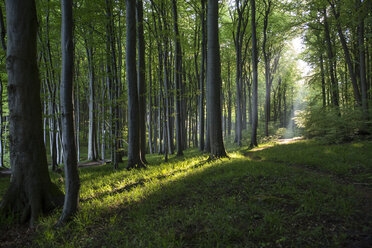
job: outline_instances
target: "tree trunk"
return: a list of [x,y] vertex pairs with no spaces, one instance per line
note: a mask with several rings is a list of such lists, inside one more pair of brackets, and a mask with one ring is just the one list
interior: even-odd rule
[[150,154],[153,154],[153,147],[152,140],[154,127],[153,126],[152,104],[152,70],[151,66],[152,58],[152,52],[151,41],[149,44],[149,51],[148,62],[149,78],[149,82],[148,105],[148,109],[149,113],[148,116],[148,120],[149,138],[148,136],[149,143],[149,150]]
[[145,64],[145,44],[144,39],[143,16],[143,5],[142,0],[137,0],[137,6],[136,10],[137,16],[137,31],[138,53],[138,69],[137,73],[138,90],[139,112],[139,129],[140,145],[140,149],[141,159],[143,163],[147,164],[146,157],[145,158],[146,152],[146,82],[145,73],[146,69]]
[[63,140],[64,154],[63,152],[65,167],[64,165],[65,175],[65,197],[63,210],[60,218],[59,223],[65,222],[71,219],[76,212],[78,207],[80,182],[77,165],[76,146],[75,142],[74,127],[73,96],[73,68],[74,64],[73,59],[73,27],[72,4],[72,0],[61,0],[61,12],[62,18],[61,37],[62,61],[61,84],[61,108],[62,118]]
[[320,60],[321,74],[322,90],[323,109],[326,105],[326,101],[325,84],[325,77],[323,61],[323,56],[324,55],[320,54]]
[[327,45],[327,50],[329,61],[329,65],[331,80],[331,92],[332,92],[331,96],[332,104],[337,107],[339,106],[338,87],[337,83],[335,79],[334,68],[333,64],[334,60],[334,56],[331,43],[330,32],[327,17],[326,9],[324,9],[323,12],[325,32],[325,36]]
[[269,136],[269,132],[268,127],[270,120],[270,99],[271,87],[270,80],[271,76],[270,69],[270,60],[271,60],[269,52],[268,53],[266,44],[267,40],[267,32],[269,15],[271,10],[271,0],[268,0],[268,4],[264,0],[265,6],[265,15],[264,19],[263,38],[262,49],[264,57],[265,69],[265,78],[266,92],[264,109],[265,115],[265,137]]
[[8,83],[9,129],[10,160],[12,171],[11,183],[0,205],[0,212],[11,215],[15,214],[21,222],[30,221],[30,226],[34,225],[40,215],[53,209],[63,204],[63,195],[51,181],[49,175],[45,147],[43,142],[42,119],[40,93],[40,83],[37,62],[37,45],[36,41],[37,29],[37,19],[35,1],[6,0],[7,24],[7,61]]
[[207,67],[207,95],[208,117],[210,144],[211,151],[210,152],[210,159],[222,157],[227,157],[223,142],[221,112],[221,88],[222,84],[221,75],[220,50],[218,30],[218,1],[214,0],[208,0],[208,16],[207,21],[208,29],[207,33],[208,37],[207,60],[208,60]]
[[172,0],[173,18],[174,23],[175,45],[175,69],[174,73],[175,91],[176,118],[176,140],[177,156],[183,156],[183,152],[182,131],[183,131],[182,124],[182,119],[181,90],[182,74],[181,67],[182,63],[181,56],[181,47],[179,34],[178,27],[177,4],[176,0]]
[[89,69],[89,99],[88,103],[89,109],[89,124],[88,145],[88,160],[93,160],[94,162],[97,158],[97,153],[95,149],[96,124],[95,101],[95,87],[94,83],[95,79],[94,71],[93,58],[93,49],[90,43],[89,45],[87,41],[87,46],[86,50],[88,59]]
[[[345,59],[348,65],[349,71],[350,76],[352,81],[353,89],[355,100],[358,105],[361,105],[361,98],[359,90],[357,83],[357,79],[353,68],[352,61],[350,55],[349,49],[346,42],[346,39],[342,31],[341,25],[339,19],[339,14],[336,10],[334,4],[331,3],[331,8],[334,15],[336,19],[336,23],[337,29],[341,43],[345,55]],[[327,21],[326,16],[326,11],[324,8],[323,12],[325,19],[325,26]],[[329,31],[326,31],[326,35],[328,34],[329,36]],[[327,36],[326,39],[328,39]]]
[[[77,81],[76,86],[76,93],[75,91],[76,96],[75,107],[74,107],[76,111],[75,112],[75,128],[76,142],[77,158],[77,162],[80,162],[80,97],[79,84]],[[79,63],[77,65],[77,75],[78,73]],[[75,76],[78,78],[78,75]]]
[[205,68],[206,60],[205,62],[206,52],[206,30],[205,9],[205,0],[201,0],[201,27],[202,25],[201,32],[202,37],[201,50],[201,61],[199,91],[200,89],[199,102],[199,150],[203,152],[205,144],[204,131],[205,122],[204,124],[205,117],[204,108],[204,101],[205,91],[204,87],[205,75]]
[[362,19],[359,24],[358,27],[358,36],[359,52],[359,56],[360,76],[360,85],[361,93],[362,107],[364,115],[367,120],[368,116],[368,102],[367,93],[366,72],[365,54],[364,37],[364,19]]
[[228,113],[227,123],[228,127],[227,126],[228,131],[227,131],[229,136],[231,136],[232,122],[232,110],[231,89],[231,79],[230,74],[231,76],[230,69],[230,61],[228,61],[228,95],[228,105],[227,109]]
[[135,17],[136,9],[136,5],[135,1],[131,0],[126,0],[126,18],[127,32],[126,41],[126,61],[127,79],[128,101],[128,146],[128,160],[127,169],[129,170],[134,168],[138,168],[145,167],[141,159],[140,149],[139,118],[139,105],[137,85],[136,58],[136,15]]
[[253,73],[252,90],[252,101],[253,99],[252,106],[252,130],[250,147],[258,146],[257,141],[257,137],[258,115],[258,79],[257,64],[258,60],[257,55],[257,46],[256,25],[255,15],[256,13],[255,4],[255,0],[250,0],[251,6],[251,19],[252,41],[252,69]]

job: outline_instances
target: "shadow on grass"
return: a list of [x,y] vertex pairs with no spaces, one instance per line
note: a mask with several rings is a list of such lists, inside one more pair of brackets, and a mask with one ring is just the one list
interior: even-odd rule
[[[372,227],[367,222],[371,214],[365,213],[367,217],[364,221],[358,218],[359,194],[352,189],[336,183],[325,177],[319,177],[287,166],[257,161],[249,161],[242,159],[223,160],[208,164],[204,161],[182,171],[178,170],[166,175],[158,175],[154,181],[143,179],[117,190],[104,193],[96,197],[104,198],[109,195],[132,191],[140,192],[145,196],[138,200],[129,202],[124,199],[119,207],[111,209],[109,217],[105,214],[93,220],[93,224],[83,225],[83,229],[70,229],[53,234],[54,240],[47,245],[67,246],[146,247],[219,247],[335,247],[351,245],[352,240],[362,240],[362,235]],[[89,219],[89,213],[79,213]]]

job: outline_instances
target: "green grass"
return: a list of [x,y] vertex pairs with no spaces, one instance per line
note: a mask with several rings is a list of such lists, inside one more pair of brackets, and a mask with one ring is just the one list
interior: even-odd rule
[[[325,146],[312,142],[302,141],[294,144],[279,145],[255,152],[261,159],[253,160],[242,155],[248,147],[230,150],[230,159],[217,160],[210,163],[204,163],[208,156],[200,154],[197,150],[188,150],[181,159],[171,155],[169,163],[164,163],[162,156],[154,155],[146,157],[150,163],[148,170],[124,171],[126,161],[120,165],[120,170],[116,171],[109,165],[80,169],[81,185],[81,199],[80,210],[72,222],[62,228],[55,230],[53,226],[58,218],[60,210],[42,218],[36,232],[31,236],[32,246],[39,247],[339,247],[361,238],[363,234],[371,233],[371,213],[368,209],[367,187],[364,191],[352,184],[342,183],[327,174],[319,174],[318,169],[339,175],[340,167],[363,165],[358,167],[358,176],[367,174],[372,155],[368,151],[372,142],[366,142],[333,146]],[[63,179],[53,173],[52,179],[63,189]],[[306,168],[290,166],[294,163],[306,164]],[[0,177],[0,194],[6,185]],[[336,155],[343,150],[343,156]]]
[[306,140],[290,144],[282,145],[276,145],[273,147],[260,151],[255,152],[256,156],[265,161],[283,162],[288,164],[304,166],[312,169],[316,169],[323,172],[333,174],[353,181],[357,183],[362,183],[372,185],[372,142],[359,142],[336,145],[325,145],[312,141]]

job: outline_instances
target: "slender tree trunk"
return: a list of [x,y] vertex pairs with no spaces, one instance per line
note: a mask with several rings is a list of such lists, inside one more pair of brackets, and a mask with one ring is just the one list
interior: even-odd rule
[[88,60],[89,68],[89,104],[88,102],[89,110],[89,124],[88,145],[88,160],[93,160],[94,162],[97,158],[97,154],[95,150],[95,146],[96,124],[95,102],[95,75],[93,61],[93,49],[90,43],[89,45],[87,41],[87,48],[86,48]]
[[329,65],[331,80],[331,92],[332,92],[331,96],[332,104],[337,107],[339,106],[338,88],[337,83],[335,79],[334,66],[333,68],[334,56],[331,42],[330,33],[327,17],[326,9],[324,9],[323,12],[325,32],[325,36],[327,45],[327,49],[329,61]]
[[231,93],[232,95],[231,88],[231,80],[230,65],[230,61],[228,61],[228,94],[228,127],[228,135],[231,136],[232,122],[232,106]]
[[[77,158],[77,162],[80,162],[80,120],[80,97],[79,84],[76,80],[76,90],[75,94],[76,94],[74,109],[75,109],[75,128],[76,142]],[[79,69],[78,71],[79,65],[79,61],[78,61],[76,70],[76,74],[77,74],[75,78],[77,79],[79,75]]]
[[326,105],[326,101],[325,84],[325,77],[323,61],[323,56],[324,55],[320,54],[320,60],[321,74],[322,90],[322,95],[323,105],[323,109]]
[[60,223],[70,220],[72,216],[76,213],[78,207],[80,183],[77,165],[76,147],[75,143],[74,126],[73,97],[73,68],[74,64],[73,59],[74,54],[73,49],[74,49],[73,42],[73,27],[72,4],[72,0],[61,0],[61,7],[62,22],[61,33],[62,62],[61,83],[61,105],[62,119],[64,156],[65,182],[65,191],[66,191],[63,210],[59,222]]
[[137,31],[138,53],[138,69],[137,74],[138,90],[139,112],[139,129],[140,145],[140,149],[141,159],[143,163],[147,164],[146,157],[145,158],[146,152],[146,93],[146,82],[145,73],[146,69],[145,64],[145,44],[144,40],[143,17],[143,5],[142,0],[137,0],[137,6],[136,10],[137,18]]
[[264,57],[265,69],[265,81],[266,89],[265,104],[264,108],[265,116],[265,137],[269,136],[269,132],[268,128],[270,120],[270,99],[271,87],[270,80],[271,76],[270,69],[270,53],[267,51],[268,49],[266,45],[267,39],[267,31],[269,19],[269,15],[271,11],[271,4],[272,4],[271,0],[268,0],[267,3],[264,0],[265,6],[265,15],[264,19],[263,38],[262,49]]
[[362,19],[359,24],[358,27],[358,36],[359,52],[359,56],[360,76],[360,85],[361,93],[362,107],[364,115],[367,120],[368,116],[368,102],[367,93],[366,72],[365,54],[364,37],[364,19]]
[[204,87],[205,77],[205,69],[206,59],[205,61],[206,53],[206,30],[205,9],[205,0],[201,0],[201,33],[202,37],[201,50],[201,61],[199,91],[200,89],[199,102],[199,150],[203,152],[205,144],[204,139],[205,134],[204,133],[204,128],[205,124],[204,122],[205,118],[204,107],[204,99],[205,91]]
[[[330,2],[332,11],[336,19],[336,23],[337,29],[341,43],[345,55],[345,59],[348,65],[349,71],[349,75],[350,75],[353,87],[354,96],[355,100],[358,105],[361,105],[361,98],[359,90],[357,83],[357,79],[354,71],[352,63],[352,58],[351,60],[349,49],[347,45],[346,39],[342,31],[341,25],[339,19],[339,14],[336,10],[334,4]],[[323,10],[325,19],[325,26],[327,21],[326,16],[326,10]],[[328,32],[328,36],[329,35],[329,31],[325,31]],[[326,39],[328,39],[327,36]]]
[[258,78],[257,65],[258,61],[257,56],[257,46],[256,25],[256,20],[255,16],[256,12],[255,5],[255,0],[250,0],[251,6],[251,19],[252,41],[252,69],[253,73],[252,90],[252,101],[253,99],[252,108],[252,130],[250,147],[258,146],[257,141],[257,137],[258,115]]
[[149,150],[150,154],[153,154],[153,146],[152,142],[153,132],[153,124],[152,105],[152,70],[151,66],[152,58],[152,54],[151,56],[152,51],[151,42],[149,44],[149,50],[148,63],[149,77],[149,81],[148,106],[148,112],[149,110],[148,119],[149,138],[148,136],[149,144]]
[[178,27],[177,0],[172,0],[173,18],[174,23],[175,43],[175,69],[174,73],[175,91],[175,101],[176,109],[175,113],[176,117],[176,140],[177,156],[183,156],[182,127],[182,114],[181,91],[182,71],[181,64],[182,66],[181,55],[181,47],[179,34]]

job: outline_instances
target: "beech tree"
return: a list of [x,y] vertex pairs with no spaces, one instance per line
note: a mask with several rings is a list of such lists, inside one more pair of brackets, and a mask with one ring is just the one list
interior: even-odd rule
[[126,62],[127,78],[128,100],[128,146],[128,160],[127,169],[138,168],[145,167],[141,159],[140,146],[140,130],[139,105],[137,85],[136,56],[136,2],[133,0],[126,0],[126,23],[127,27],[126,48]]
[[74,128],[73,92],[73,80],[74,62],[73,25],[72,0],[61,0],[61,7],[62,20],[61,31],[62,66],[61,77],[61,110],[62,116],[63,142],[64,151],[63,156],[64,160],[65,180],[65,197],[63,209],[60,219],[60,223],[62,223],[69,220],[77,210],[79,199],[79,193],[80,183],[77,165],[77,159],[75,139]]
[[255,0],[250,0],[251,6],[251,19],[252,41],[252,71],[253,75],[252,90],[252,129],[250,147],[258,146],[257,139],[258,116],[258,73],[257,66],[258,62],[257,53],[257,45],[256,22],[256,16],[255,18],[256,13]]
[[9,116],[10,148],[10,162],[12,170],[11,182],[0,206],[0,212],[7,214],[14,214],[19,217],[20,222],[30,221],[30,225],[34,225],[40,215],[49,211],[63,203],[63,194],[51,181],[49,175],[45,148],[43,138],[40,92],[40,81],[38,73],[36,48],[37,22],[35,0],[7,0],[6,5],[7,35],[7,57]]
[[222,113],[221,108],[221,87],[222,83],[221,78],[221,71],[220,52],[218,22],[218,1],[214,0],[208,0],[207,29],[207,35],[208,39],[207,44],[207,111],[208,118],[207,116],[210,142],[210,158],[228,157],[224,147],[222,131],[222,121],[221,117]]

